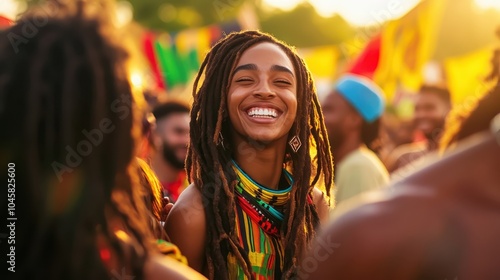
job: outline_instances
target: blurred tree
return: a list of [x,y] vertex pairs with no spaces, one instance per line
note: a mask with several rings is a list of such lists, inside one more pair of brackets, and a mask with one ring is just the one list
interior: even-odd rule
[[327,18],[321,16],[316,12],[315,8],[308,3],[303,3],[291,11],[287,12],[279,11],[268,13],[259,12],[261,29],[292,45],[299,47],[308,47],[337,44],[341,43],[354,36],[356,30],[348,24],[341,16],[337,15]]
[[167,30],[170,32],[174,32],[188,28],[200,27],[219,22],[234,20],[245,0],[213,0],[209,1],[189,0],[128,0],[132,5],[134,9],[134,16],[135,20],[147,27],[158,30]]
[[[319,15],[314,8],[308,3],[301,4],[291,11],[286,12],[279,10],[267,11],[259,7],[262,1],[249,1],[256,5],[255,10],[260,20],[261,30],[272,34],[290,44],[300,47],[337,44],[353,36],[355,31],[342,17],[336,16],[325,18]],[[162,0],[128,0],[134,6],[134,18],[140,23],[150,28],[160,30],[166,30],[173,32],[188,28],[198,27],[233,20],[237,17],[240,9],[246,0],[222,0],[208,1],[186,0],[170,0],[166,2]]]
[[[118,1],[127,1],[131,3],[134,9],[134,19],[144,26],[152,29],[173,32],[189,28],[199,27],[234,20],[245,2],[249,2],[255,5],[262,29],[291,44],[300,47],[336,44],[343,42],[355,36],[356,30],[347,23],[341,16],[337,15],[327,18],[321,17],[309,3],[305,2],[291,11],[269,10],[261,9],[263,0],[212,0],[208,1],[192,0],[114,0]],[[496,10],[480,10],[475,8],[474,0],[456,0],[448,1],[447,8],[440,25],[435,27],[439,29],[439,34],[434,59],[439,60],[450,56],[454,56],[473,51],[495,41],[494,32],[495,28],[500,25],[500,12]],[[16,0],[31,5],[44,1],[42,0]]]
[[[278,9],[270,10],[263,9],[263,0],[212,0],[208,1],[192,0],[112,0],[117,2],[124,1],[131,3],[135,20],[142,25],[153,30],[175,32],[186,29],[205,26],[216,23],[221,23],[233,21],[237,18],[242,6],[247,2],[253,6],[260,23],[261,30],[272,34],[280,39],[298,47],[307,47],[337,44],[354,36],[355,30],[342,17],[337,15],[327,18],[320,16],[310,4],[306,2],[298,6],[291,11],[283,11]],[[48,0],[16,0],[31,5]],[[91,0],[88,2],[104,2],[110,0]]]
[[500,12],[494,9],[484,10],[477,8],[473,0],[448,0],[446,6],[445,11],[440,26],[436,26],[439,32],[436,44],[436,49],[434,55],[434,59],[439,61],[447,57],[457,56],[472,52],[491,44],[496,43],[495,31],[500,25]]

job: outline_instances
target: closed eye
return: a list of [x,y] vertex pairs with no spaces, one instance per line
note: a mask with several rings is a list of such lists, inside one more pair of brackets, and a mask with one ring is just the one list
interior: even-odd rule
[[236,82],[239,83],[246,83],[253,82],[253,80],[249,78],[239,78],[241,79],[237,79]]
[[292,83],[290,81],[286,80],[277,80],[274,82],[280,85],[291,85]]

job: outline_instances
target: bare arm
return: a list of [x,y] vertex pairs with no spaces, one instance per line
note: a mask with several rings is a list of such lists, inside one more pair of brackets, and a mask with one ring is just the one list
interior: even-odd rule
[[190,185],[181,195],[171,210],[167,218],[165,228],[172,243],[178,246],[182,254],[187,258],[189,266],[201,273],[202,273],[205,265],[206,222],[204,210],[204,206],[200,192],[194,185]]

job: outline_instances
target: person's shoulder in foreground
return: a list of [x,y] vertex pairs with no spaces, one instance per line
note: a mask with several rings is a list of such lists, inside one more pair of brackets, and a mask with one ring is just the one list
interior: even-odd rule
[[500,279],[500,266],[494,261],[500,259],[500,241],[497,237],[500,233],[500,192],[498,186],[500,179],[498,168],[500,164],[500,149],[491,136],[486,141],[476,142],[454,152],[443,159],[413,174],[403,181],[398,182],[388,191],[364,197],[372,202],[354,208],[355,201],[348,201],[335,211],[336,217],[330,225],[319,235],[309,253],[300,266],[303,279],[457,279]]
[[152,280],[171,279],[187,280],[206,279],[206,278],[191,268],[169,257],[158,255],[150,258],[145,264],[145,270],[144,279]]

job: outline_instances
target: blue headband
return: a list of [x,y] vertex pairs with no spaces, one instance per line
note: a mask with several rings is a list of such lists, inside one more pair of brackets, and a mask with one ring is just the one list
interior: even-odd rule
[[364,120],[370,123],[374,121],[380,117],[384,111],[385,103],[382,89],[369,79],[361,76],[349,74],[343,76],[337,83],[335,87],[336,91],[340,94],[354,107]]

